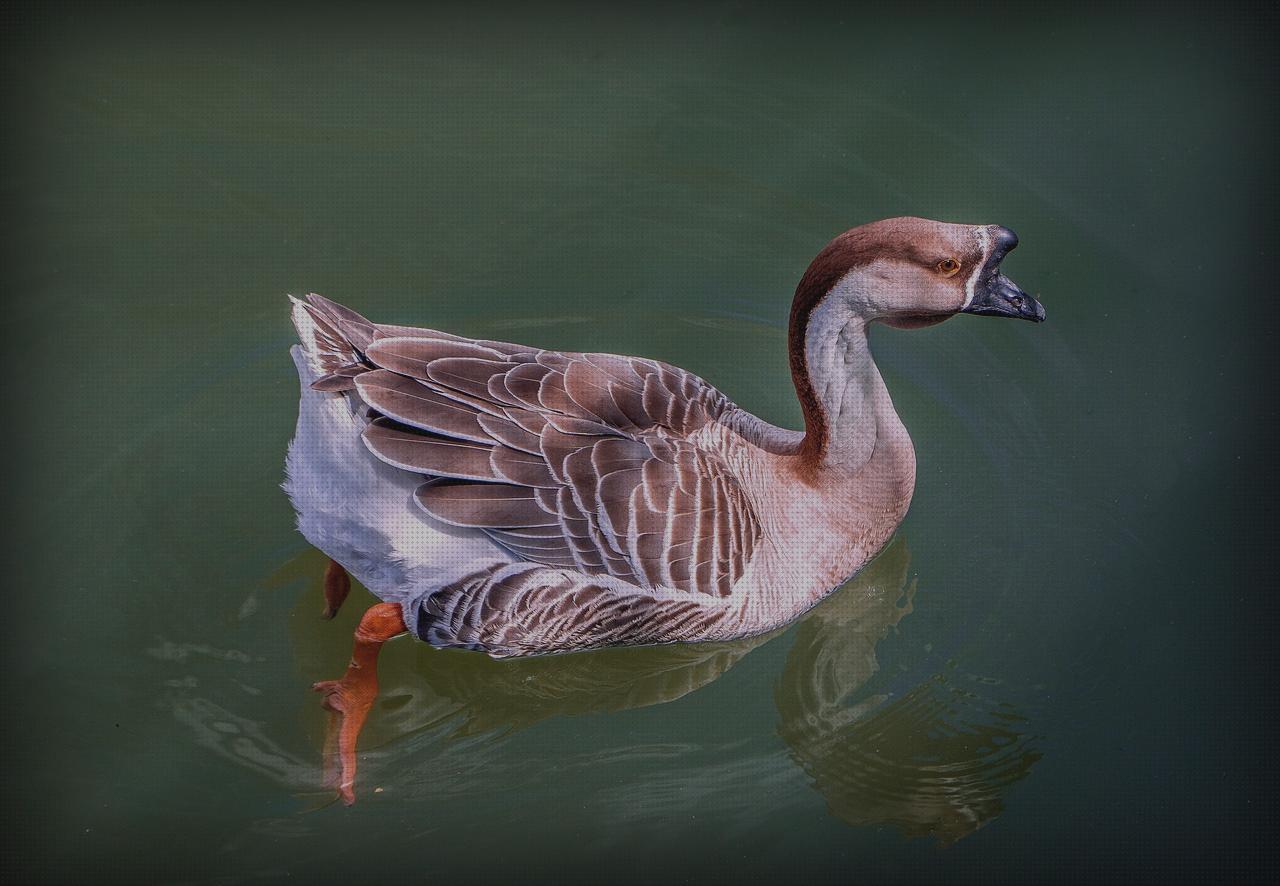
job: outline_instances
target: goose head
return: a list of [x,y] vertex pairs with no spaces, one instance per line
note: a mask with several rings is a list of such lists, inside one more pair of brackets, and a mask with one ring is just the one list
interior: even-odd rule
[[1019,242],[1013,231],[999,225],[961,225],[903,216],[851,228],[831,241],[812,261],[798,285],[791,309],[789,346],[792,375],[805,416],[806,432],[799,454],[807,476],[816,476],[809,468],[829,459],[836,463],[856,464],[865,459],[877,438],[875,427],[866,423],[877,402],[885,413],[893,410],[866,347],[865,329],[874,321],[906,330],[933,325],[960,313],[1044,321],[1044,307],[1001,272],[1001,261]]
[[839,313],[853,319],[882,322],[898,328],[918,328],[939,323],[958,313],[1017,318],[1037,322],[1045,320],[1044,307],[1001,272],[1001,261],[1018,243],[1017,235],[1000,225],[960,225],[910,217],[883,220],[853,228],[832,240],[813,260],[797,288],[792,319],[803,329],[816,306],[830,299],[838,300]]

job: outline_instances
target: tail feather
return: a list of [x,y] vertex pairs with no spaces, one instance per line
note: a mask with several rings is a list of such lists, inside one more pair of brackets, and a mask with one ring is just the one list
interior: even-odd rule
[[361,315],[312,292],[305,301],[289,296],[293,305],[292,318],[308,361],[319,377],[310,385],[315,389],[328,392],[339,392],[353,389],[355,376],[372,368],[366,361],[363,352],[376,336],[376,326]]
[[355,348],[362,351],[377,337],[377,330],[374,324],[362,315],[315,293],[307,295],[308,306],[315,313],[321,315]]

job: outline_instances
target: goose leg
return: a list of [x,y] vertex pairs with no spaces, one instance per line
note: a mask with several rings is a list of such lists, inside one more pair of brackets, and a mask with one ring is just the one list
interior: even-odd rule
[[367,610],[355,632],[352,658],[346,673],[340,680],[316,682],[313,690],[324,693],[324,705],[331,713],[326,740],[326,765],[337,769],[337,787],[345,804],[354,804],[354,789],[357,739],[378,691],[376,668],[378,655],[385,641],[407,631],[399,604],[381,602]]
[[330,559],[324,576],[324,594],[326,606],[322,615],[323,619],[331,619],[335,617],[350,591],[351,583],[349,575],[343,567],[335,561]]

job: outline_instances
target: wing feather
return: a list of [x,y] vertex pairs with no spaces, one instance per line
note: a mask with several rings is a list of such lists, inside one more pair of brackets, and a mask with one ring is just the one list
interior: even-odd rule
[[379,417],[365,426],[362,435],[366,446],[382,460],[402,469],[436,476],[485,481],[496,481],[506,479],[494,470],[491,458],[493,447],[466,440],[427,433],[384,417]]
[[[713,448],[688,437],[733,407],[723,395],[692,374],[654,361],[611,355],[536,351],[518,345],[469,339],[431,330],[373,324],[348,309],[314,297],[310,302],[320,336],[347,341],[318,385],[333,392],[354,389],[376,414],[363,431],[366,446],[383,461],[429,478],[414,495],[425,512],[450,524],[482,530],[522,560],[590,575],[610,575],[646,588],[671,587],[724,597],[747,566],[762,530],[753,508],[725,459]],[[500,606],[515,587],[505,578],[490,588],[488,605]],[[478,615],[450,610],[440,618],[473,619]],[[606,622],[630,617],[620,611],[598,615]],[[543,589],[520,589],[526,602]]]
[[457,438],[484,443],[493,443],[494,439],[480,421],[481,415],[467,405],[429,388],[409,377],[383,369],[363,372],[355,378],[355,384],[365,402],[381,413],[405,424]]
[[489,437],[510,448],[541,457],[541,441],[538,435],[530,432],[516,423],[509,420],[482,413],[476,416],[478,424]]
[[557,517],[542,508],[533,490],[527,487],[498,483],[458,483],[436,480],[425,483],[416,490],[415,495],[418,504],[431,515],[445,522],[460,526],[505,529],[517,527],[554,526],[558,524]]

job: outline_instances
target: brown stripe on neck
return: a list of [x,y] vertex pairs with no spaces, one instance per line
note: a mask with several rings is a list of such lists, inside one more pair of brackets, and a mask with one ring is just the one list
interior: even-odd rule
[[853,269],[883,258],[916,259],[915,250],[897,228],[904,222],[918,221],[914,219],[895,219],[888,222],[897,224],[875,223],[847,231],[834,239],[814,258],[797,286],[790,314],[788,340],[789,360],[794,383],[805,421],[805,434],[797,453],[797,474],[808,483],[814,481],[829,442],[830,428],[826,412],[818,398],[811,379],[806,356],[806,336],[812,313],[836,284]]

